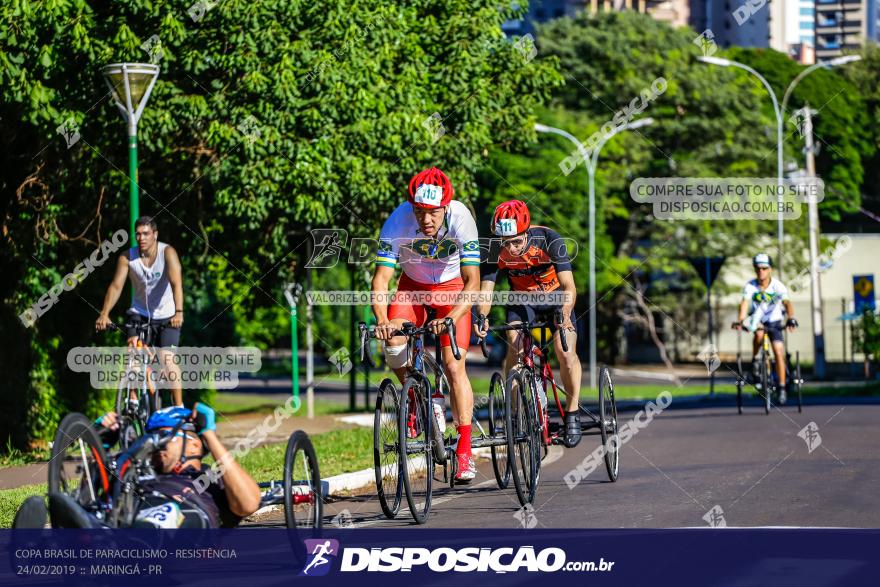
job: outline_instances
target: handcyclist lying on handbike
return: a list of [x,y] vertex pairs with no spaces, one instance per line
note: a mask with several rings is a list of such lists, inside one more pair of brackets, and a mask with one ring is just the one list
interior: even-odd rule
[[[759,367],[757,356],[762,344],[765,330],[772,343],[779,385],[779,404],[786,404],[786,362],[784,354],[783,315],[783,307],[788,318],[784,327],[790,332],[798,326],[788,294],[786,286],[772,276],[772,261],[768,254],[760,253],[753,258],[753,265],[757,277],[745,285],[737,322],[733,323],[733,328],[739,330],[745,327],[754,332],[752,370],[752,377],[756,379]],[[747,315],[752,319],[751,328],[747,322]]]
[[[205,404],[197,404],[193,410],[177,407],[164,408],[152,414],[147,423],[147,434],[157,434],[161,442],[152,454],[153,478],[139,479],[135,501],[137,512],[134,516],[134,527],[233,527],[259,508],[261,496],[257,483],[232,457],[217,436],[214,411]],[[65,495],[49,494],[53,527],[102,527],[107,524],[84,509],[81,504]],[[17,518],[23,527],[42,526],[34,521],[45,518],[45,507],[42,496],[25,501]],[[94,423],[102,440],[112,445],[114,435],[119,434],[118,416],[111,411]],[[222,476],[212,475],[202,459],[209,451],[217,463],[223,463]],[[124,467],[111,476],[112,483],[124,475]],[[30,523],[19,516],[35,520]]]
[[[512,291],[540,293],[555,292],[566,294],[563,304],[510,306],[507,310],[507,324],[514,324],[544,318],[556,329],[561,327],[567,331],[567,350],[563,349],[560,337],[555,336],[555,349],[560,365],[562,382],[567,396],[564,418],[564,442],[566,447],[574,447],[579,443],[582,433],[578,410],[579,393],[582,371],[576,352],[576,340],[573,311],[576,293],[571,264],[564,241],[558,233],[544,226],[531,226],[529,211],[524,201],[512,200],[503,203],[496,208],[492,222],[492,233],[501,238],[502,248],[495,261],[490,258],[483,266],[481,294],[491,294],[500,271],[506,271]],[[508,330],[508,350],[504,366],[505,377],[516,362],[518,353],[522,353],[521,332]],[[482,298],[478,311],[481,316],[487,316],[492,303]],[[481,338],[486,336],[489,325],[487,318],[482,325],[476,325],[476,332]],[[561,306],[563,324],[556,324],[554,316]]]

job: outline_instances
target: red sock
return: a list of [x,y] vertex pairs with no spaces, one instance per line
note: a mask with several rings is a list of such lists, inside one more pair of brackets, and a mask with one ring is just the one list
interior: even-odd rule
[[471,455],[471,431],[472,425],[459,425],[457,428],[459,435],[459,440],[456,449],[456,455]]

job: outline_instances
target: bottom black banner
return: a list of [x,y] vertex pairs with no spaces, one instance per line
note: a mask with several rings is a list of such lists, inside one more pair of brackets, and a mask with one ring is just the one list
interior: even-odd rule
[[553,574],[572,584],[677,585],[854,585],[876,584],[880,568],[880,530],[814,529],[541,530],[458,530],[421,528],[409,530],[326,530],[314,535],[284,530],[243,528],[234,530],[190,531],[116,530],[0,530],[0,584],[153,585],[205,584],[242,587],[356,580],[358,585],[412,586],[414,580],[433,585],[469,583],[482,579],[514,585]]

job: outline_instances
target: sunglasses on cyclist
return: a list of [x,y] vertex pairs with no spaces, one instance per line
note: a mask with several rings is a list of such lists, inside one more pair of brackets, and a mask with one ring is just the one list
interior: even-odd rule
[[519,236],[503,239],[501,243],[503,247],[519,247],[525,244],[526,237],[524,234]]

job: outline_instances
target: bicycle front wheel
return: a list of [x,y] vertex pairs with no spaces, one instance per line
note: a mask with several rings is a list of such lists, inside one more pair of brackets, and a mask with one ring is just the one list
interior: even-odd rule
[[286,525],[290,529],[320,529],[322,525],[322,500],[321,481],[317,457],[313,446],[307,434],[301,430],[297,430],[290,436],[285,455],[283,484],[284,496],[284,508]]
[[400,406],[398,393],[392,381],[386,377],[380,384],[376,402],[374,421],[374,464],[377,492],[381,508],[386,517],[390,519],[395,518],[399,511],[403,493],[403,483],[400,468],[399,424]]
[[507,433],[507,424],[504,382],[501,373],[494,372],[490,381],[488,410],[489,408],[489,433],[493,441],[502,441],[506,444],[492,445],[490,449],[495,477],[499,488],[504,490],[508,487],[511,475],[508,456]]
[[803,381],[801,373],[801,367],[799,357],[799,350],[796,354],[795,381],[794,381],[797,398],[798,413],[802,412],[802,389]]
[[523,506],[533,502],[537,487],[537,471],[539,459],[538,446],[535,406],[530,400],[531,395],[525,379],[532,375],[520,369],[513,369],[508,377],[506,400],[506,418],[508,445],[508,461],[518,499]]
[[408,505],[413,518],[419,525],[426,522],[430,511],[432,494],[433,466],[434,468],[432,434],[433,414],[429,398],[422,381],[414,377],[408,377],[405,382],[400,398],[399,436],[400,456],[400,473],[402,478]]
[[616,403],[609,369],[603,365],[599,373],[599,406],[601,425],[600,430],[602,443],[605,448],[604,459],[609,478],[613,482],[618,479],[619,469],[619,444],[618,427]]

